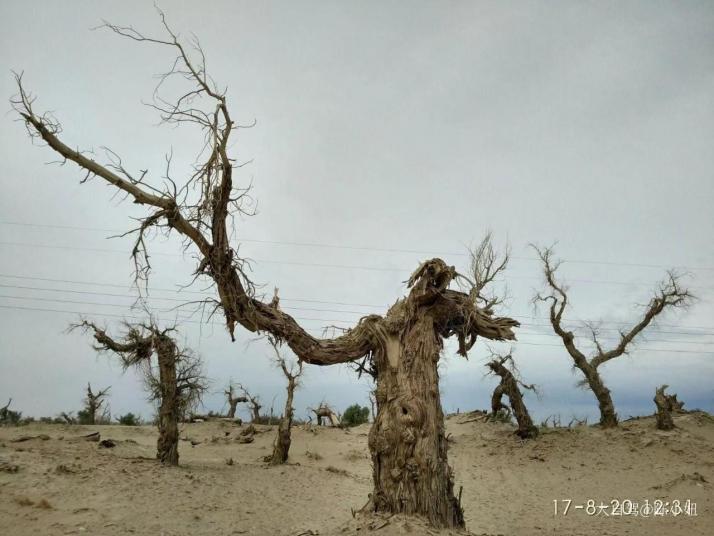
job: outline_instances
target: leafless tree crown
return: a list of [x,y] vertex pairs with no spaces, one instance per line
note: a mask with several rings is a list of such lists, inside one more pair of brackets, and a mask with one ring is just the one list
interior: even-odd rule
[[[332,339],[317,339],[309,334],[289,315],[279,309],[277,301],[263,302],[255,297],[255,286],[247,274],[247,264],[232,244],[234,216],[252,214],[251,186],[241,187],[234,185],[234,173],[243,165],[229,156],[231,134],[240,127],[229,114],[226,90],[220,88],[207,73],[204,52],[194,38],[187,47],[169,26],[163,13],[159,11],[165,34],[163,38],[150,37],[131,27],[105,23],[101,27],[131,40],[172,49],[176,55],[170,69],[161,75],[150,105],[166,124],[198,126],[205,138],[192,174],[179,182],[171,177],[170,154],[162,179],[157,179],[147,169],[132,173],[115,152],[107,150],[107,162],[101,164],[91,154],[66,144],[60,137],[63,129],[52,115],[36,111],[34,96],[25,89],[21,73],[16,75],[18,94],[11,101],[33,139],[41,139],[65,161],[74,161],[85,173],[85,180],[96,175],[148,210],[137,227],[127,232],[136,236],[133,252],[137,281],[146,280],[150,270],[146,236],[151,229],[168,234],[176,230],[185,240],[185,247],[194,246],[199,254],[195,277],[207,276],[216,286],[219,297],[213,304],[225,314],[227,327],[232,337],[237,323],[252,332],[269,333],[281,342],[285,340],[301,361],[322,365],[354,361],[369,355],[380,342],[378,323],[383,319],[380,315],[366,315],[355,327]],[[491,311],[462,303],[462,298],[455,293],[449,297],[454,302],[460,322],[450,322],[443,336],[458,334],[460,343],[459,353],[465,354],[479,333],[489,338],[513,338],[512,328],[518,324],[512,320],[491,318]],[[457,273],[448,270],[441,259],[433,259],[422,264],[409,280],[409,286],[425,285],[430,277],[438,275],[444,284],[437,285],[444,290]],[[186,83],[186,91],[170,97],[164,95],[168,80]]]
[[620,330],[618,343],[607,350],[601,343],[596,325],[588,324],[587,326],[591,333],[591,339],[596,349],[589,361],[575,344],[575,334],[563,326],[563,317],[568,301],[568,287],[556,281],[556,273],[562,262],[553,258],[554,252],[552,247],[547,248],[533,247],[541,261],[548,290],[545,294],[537,294],[534,298],[534,303],[540,302],[549,303],[549,320],[554,331],[560,337],[568,352],[577,364],[588,363],[595,368],[604,363],[627,353],[631,344],[659,315],[669,309],[684,308],[690,305],[695,298],[690,291],[681,285],[681,275],[673,270],[668,271],[665,279],[654,293],[640,319],[629,330]]

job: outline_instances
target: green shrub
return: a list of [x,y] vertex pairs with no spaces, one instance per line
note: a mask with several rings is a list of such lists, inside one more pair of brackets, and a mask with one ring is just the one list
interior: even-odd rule
[[77,420],[79,424],[85,425],[92,424],[91,421],[90,415],[88,410],[79,410],[77,413]]
[[359,406],[358,404],[354,404],[346,409],[342,417],[341,422],[344,426],[348,426],[350,427],[359,425],[368,422],[370,413],[369,408]]
[[141,425],[141,417],[130,412],[128,414],[122,415],[117,418],[118,423],[122,425],[129,426],[137,426]]

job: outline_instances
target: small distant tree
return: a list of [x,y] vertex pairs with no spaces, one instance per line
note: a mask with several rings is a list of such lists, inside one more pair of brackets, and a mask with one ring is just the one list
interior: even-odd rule
[[296,367],[295,365],[288,366],[285,357],[280,353],[277,341],[271,337],[267,337],[275,353],[275,361],[282,371],[287,381],[286,390],[287,394],[284,412],[279,424],[276,438],[274,442],[273,452],[268,461],[273,465],[283,464],[287,461],[291,442],[291,427],[293,423],[293,417],[294,411],[293,404],[294,392],[300,383],[298,381],[303,371],[303,363],[299,360]]
[[556,281],[556,273],[562,261],[553,260],[553,248],[540,248],[533,245],[542,263],[544,275],[549,292],[543,295],[538,294],[533,298],[534,303],[543,302],[549,303],[549,319],[554,332],[562,341],[575,366],[583,373],[584,379],[581,385],[589,387],[597,399],[600,411],[600,425],[604,427],[615,427],[618,423],[618,419],[609,389],[605,385],[598,369],[602,365],[611,360],[626,354],[636,338],[660,315],[667,310],[688,307],[695,297],[686,289],[681,287],[678,275],[673,271],[669,271],[666,278],[650,300],[638,322],[627,331],[620,331],[619,339],[612,349],[606,349],[602,346],[597,328],[592,324],[586,324],[591,333],[591,339],[596,349],[589,358],[576,344],[574,333],[563,326],[563,315],[568,302],[567,287]]
[[141,417],[130,412],[123,415],[117,416],[117,421],[120,425],[129,426],[137,426],[141,425]]
[[351,427],[360,425],[369,422],[370,409],[367,407],[362,407],[358,404],[353,404],[346,409],[342,416],[341,423],[345,426]]
[[[172,337],[176,327],[159,329],[152,319],[146,323],[124,324],[125,330],[119,339],[114,339],[103,329],[86,320],[75,326],[92,332],[97,344],[94,348],[98,351],[111,352],[118,355],[124,368],[135,367],[144,372],[144,378],[150,400],[159,404],[159,436],[157,444],[157,457],[164,465],[178,465],[178,423],[190,409],[197,405],[208,386],[207,381],[203,374],[200,358],[186,348],[180,348]],[[157,355],[158,371],[152,367],[151,357]]]
[[336,427],[340,425],[340,419],[332,408],[324,402],[321,402],[318,408],[308,408],[311,412],[315,414],[317,425],[319,426],[323,425],[323,421],[325,420],[329,421],[332,426]]
[[78,419],[73,415],[73,412],[61,412],[59,416],[60,422],[73,425],[78,423]]
[[231,418],[235,418],[236,409],[239,403],[244,403],[248,402],[248,398],[245,396],[237,396],[235,392],[235,387],[231,381],[224,392],[229,407],[227,417]]
[[4,407],[0,408],[0,423],[10,425],[16,425],[20,422],[22,414],[21,412],[14,411],[9,409],[12,402],[12,398],[10,398],[8,402]]
[[[516,434],[523,439],[535,438],[538,434],[538,428],[534,425],[523,400],[523,396],[520,387],[536,392],[535,386],[523,383],[518,377],[518,372],[510,352],[506,355],[501,355],[491,352],[491,359],[486,365],[491,373],[500,377],[500,382],[492,394],[492,413],[491,418],[495,420],[501,420],[504,413],[510,416],[510,412],[515,416],[518,426]],[[502,403],[503,396],[508,396],[510,407]]]
[[[84,400],[84,408],[78,412],[78,420],[80,424],[92,425],[97,424],[98,417],[98,413],[104,403],[109,391],[110,387],[108,387],[95,393],[92,391],[91,384],[88,382],[86,396]],[[105,420],[107,419],[102,419],[100,414],[99,420]]]
[[252,423],[261,423],[261,418],[260,411],[262,408],[259,395],[253,396],[242,384],[238,384],[239,389],[241,390],[243,394],[242,399],[249,404],[249,408],[251,413],[251,419]]

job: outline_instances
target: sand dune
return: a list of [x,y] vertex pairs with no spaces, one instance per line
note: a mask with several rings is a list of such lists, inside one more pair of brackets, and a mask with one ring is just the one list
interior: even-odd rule
[[[371,471],[367,448],[368,425],[346,430],[327,428],[295,428],[289,465],[268,468],[261,459],[269,453],[275,429],[260,425],[252,443],[238,444],[241,427],[223,421],[182,425],[179,469],[163,468],[154,460],[156,431],[153,427],[37,425],[0,429],[0,535],[123,534],[150,535],[352,535],[441,534],[416,520],[399,517],[351,517],[364,504],[371,489]],[[468,415],[453,416],[447,420],[457,491],[461,488],[468,529],[475,534],[529,536],[543,534],[584,535],[711,535],[714,525],[714,419],[700,412],[676,416],[676,429],[670,432],[656,431],[652,417],[629,421],[614,431],[588,427],[545,430],[537,441],[523,442],[514,437],[510,425],[481,422]],[[594,516],[574,507],[590,499],[610,505],[610,500],[689,501],[696,504],[696,515]],[[95,431],[117,443],[114,448],[103,448],[80,437]],[[568,515],[554,515],[554,499],[572,499]],[[21,441],[15,441],[23,436],[41,436]]]

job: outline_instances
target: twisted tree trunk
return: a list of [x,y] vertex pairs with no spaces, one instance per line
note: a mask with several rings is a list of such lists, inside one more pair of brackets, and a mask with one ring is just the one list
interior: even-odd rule
[[663,385],[656,389],[654,400],[657,409],[656,418],[656,425],[659,430],[670,430],[675,427],[672,415],[673,412],[683,411],[682,410],[684,403],[677,400],[677,394],[668,395],[663,392],[667,389],[668,385]]
[[176,466],[179,462],[178,444],[179,438],[178,426],[179,416],[179,399],[177,387],[176,360],[176,348],[172,341],[164,336],[157,336],[156,350],[158,357],[161,399],[159,413],[159,437],[157,443],[157,457],[162,464]]
[[[523,400],[522,394],[519,388],[519,382],[511,371],[504,365],[505,359],[495,359],[487,364],[488,367],[501,378],[500,384],[496,387],[492,396],[492,409],[494,416],[502,409],[507,408],[501,401],[503,395],[509,396],[510,408],[515,416],[518,426],[516,434],[523,439],[535,438],[538,434],[538,428],[534,425]],[[534,390],[535,386],[522,384],[526,388]]]
[[604,429],[618,426],[618,419],[612,399],[610,391],[604,384],[600,375],[596,368],[589,364],[586,366],[580,367],[590,388],[597,399],[600,412],[600,424]]
[[502,384],[499,384],[494,390],[491,398],[492,418],[494,417],[502,410],[506,411],[510,413],[510,408],[502,403],[502,399],[505,393],[504,389]]
[[261,417],[260,414],[260,410],[262,406],[255,403],[251,405],[252,423],[259,423]]
[[229,409],[227,415],[227,417],[232,418],[234,418],[239,400],[237,399],[233,399],[229,401]]
[[[369,435],[369,446],[372,460],[374,488],[370,504],[375,510],[396,513],[417,514],[427,517],[435,526],[464,527],[463,511],[454,494],[453,473],[447,458],[448,443],[445,436],[444,417],[440,401],[437,366],[443,341],[435,328],[434,318],[426,311],[416,311],[413,320],[402,319],[400,329],[384,334],[382,346],[374,354],[373,360],[377,371],[377,386],[376,390],[377,414]],[[399,316],[402,312],[393,308],[387,316]]]
[[293,417],[293,402],[294,392],[297,382],[295,377],[290,377],[288,381],[287,396],[283,417],[280,421],[276,438],[274,444],[273,452],[270,461],[273,466],[287,462],[291,441],[291,429]]

